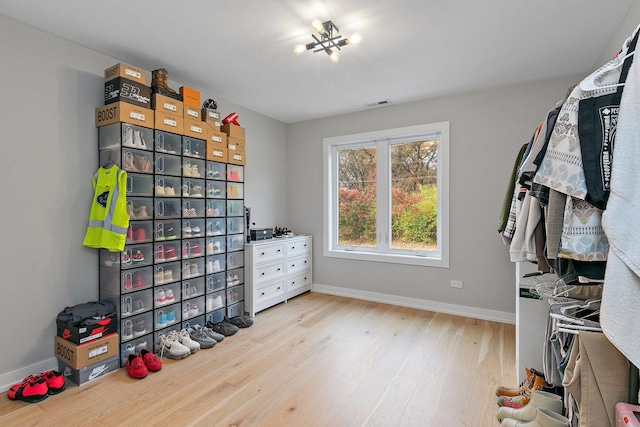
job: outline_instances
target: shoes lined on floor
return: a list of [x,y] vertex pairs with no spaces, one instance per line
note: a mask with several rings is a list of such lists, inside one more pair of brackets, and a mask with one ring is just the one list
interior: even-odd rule
[[21,382],[10,387],[6,394],[10,400],[19,400],[31,403],[36,403],[44,400],[50,395],[55,395],[65,390],[65,383],[63,374],[59,371],[46,371],[36,375],[31,375],[24,378]]
[[238,332],[239,328],[233,324],[223,321],[215,324],[207,320],[206,326],[215,332],[221,334],[225,336],[229,336],[233,335]]

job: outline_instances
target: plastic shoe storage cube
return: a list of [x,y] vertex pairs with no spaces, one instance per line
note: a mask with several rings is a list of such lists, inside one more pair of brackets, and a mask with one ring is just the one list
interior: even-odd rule
[[204,159],[206,154],[206,141],[201,139],[192,138],[187,136],[183,136],[182,143],[182,152],[183,156],[191,157],[195,158]]
[[180,177],[160,176],[156,176],[155,179],[154,193],[156,197],[181,197],[181,181],[182,181]]
[[[230,252],[242,250],[244,247],[244,235],[242,234],[238,234],[236,235],[228,235],[227,238],[227,251]],[[235,268],[233,267],[227,267],[230,268]]]
[[206,294],[213,292],[225,289],[225,273],[218,273],[211,275],[207,275],[205,280],[206,288]]
[[227,183],[227,198],[230,199],[242,199],[244,198],[243,191],[243,184],[239,183]]
[[244,264],[244,254],[241,252],[235,252],[231,253],[226,254],[226,261],[227,269],[232,269],[242,267]]
[[119,149],[120,146],[125,147],[152,151],[153,147],[153,130],[151,129],[138,126],[126,123],[113,123],[115,124],[99,127],[99,146],[100,150],[109,149]]
[[[147,244],[142,245],[127,245],[123,252],[110,252],[105,249],[100,249],[100,265],[105,267],[127,269],[151,264],[152,260],[149,256],[152,250],[151,245]],[[142,256],[138,255],[139,251]],[[137,255],[134,257],[131,255]]]
[[244,218],[242,217],[236,217],[232,218],[227,218],[227,234],[232,234],[243,233],[244,231]]
[[207,275],[221,272],[225,270],[225,256],[222,254],[218,255],[210,256],[206,258],[206,273]]
[[179,325],[181,313],[181,304],[174,304],[155,309],[153,313],[154,317],[154,327],[156,331],[166,327],[170,327],[174,325]]
[[226,291],[227,300],[227,304],[233,304],[237,302],[242,301],[244,298],[244,290],[243,286],[234,286],[236,287],[228,288]]
[[244,283],[244,271],[243,267],[238,269],[232,270],[227,271],[226,276],[226,286],[229,287],[238,285]]
[[193,258],[200,257],[205,255],[205,238],[200,238],[198,239],[191,239],[182,241],[182,249],[183,259],[188,259]]
[[182,279],[184,280],[204,276],[205,272],[204,263],[204,258],[197,258],[186,261],[182,261]]
[[226,295],[224,290],[216,292],[206,295],[205,301],[206,305],[206,313],[225,307],[226,303]]
[[205,215],[208,217],[224,217],[226,214],[226,205],[224,200],[206,200],[206,208]]
[[139,354],[142,349],[145,349],[149,351],[153,352],[152,335],[149,334],[135,339],[127,342],[121,345],[121,360],[120,364],[122,368],[125,366],[127,357],[131,354]]
[[151,152],[135,149],[122,149],[122,157],[118,156],[119,150],[115,151],[109,150],[110,160],[113,160],[116,164],[120,164],[122,169],[128,172],[144,173],[153,174],[153,156]]
[[182,321],[184,321],[204,314],[205,310],[205,297],[201,296],[184,301],[182,305]]
[[183,220],[182,225],[182,237],[186,239],[191,238],[200,237],[204,236],[205,223],[205,219],[190,219],[186,220]]
[[120,272],[121,282],[121,292],[131,292],[151,287],[153,282],[151,274],[151,267],[144,267],[135,269],[125,270]]
[[131,220],[138,220],[153,219],[153,208],[154,204],[152,198],[131,197],[127,197],[127,211],[130,215]]
[[179,199],[156,199],[155,206],[155,219],[177,218],[181,218],[181,204]]
[[223,308],[206,314],[206,321],[208,321],[215,324],[223,321],[225,316],[225,309]]
[[230,318],[237,317],[243,314],[244,310],[244,304],[243,302],[239,302],[239,303],[231,305],[227,308],[227,317]]
[[206,236],[215,236],[224,235],[226,232],[226,221],[223,219],[206,219]]
[[224,182],[208,181],[206,187],[206,198],[211,198],[224,199],[226,196],[226,186]]
[[226,175],[226,164],[210,161],[206,161],[206,178],[209,179],[220,180],[224,180]]
[[176,303],[181,301],[181,282],[175,282],[170,284],[164,285],[158,285],[154,287],[153,292],[154,304],[154,308],[159,308]]
[[138,174],[134,173],[127,173],[126,189],[127,197],[132,196],[153,196],[153,177],[149,175]]
[[135,338],[138,338],[150,333],[153,329],[153,324],[152,320],[153,312],[148,312],[143,314],[127,318],[121,320],[121,342],[125,342]]
[[123,318],[142,313],[151,310],[153,306],[152,289],[147,289],[142,291],[121,295],[120,308],[121,317]]
[[188,178],[182,178],[182,197],[197,198],[204,198],[205,189],[206,184],[204,179]]
[[181,151],[182,136],[175,134],[158,130],[154,130],[154,147],[155,151],[159,153],[176,154],[180,155]]
[[155,173],[161,175],[180,176],[182,175],[181,164],[181,157],[169,154],[163,154],[155,153]]
[[171,262],[173,263],[168,263],[154,266],[154,282],[156,286],[159,285],[172,283],[181,280],[181,267],[180,262]]
[[182,218],[188,218],[205,217],[205,200],[189,199],[187,200],[183,200],[182,205]]
[[157,243],[153,246],[155,247],[154,253],[155,259],[155,263],[158,264],[179,260],[181,259],[181,250],[179,241],[168,241],[161,243]]
[[182,165],[182,176],[192,178],[205,178],[206,170],[206,161],[202,160],[187,158],[183,158]]
[[236,182],[243,182],[244,180],[244,168],[243,166],[235,165],[231,165],[231,164],[227,166],[227,181]]
[[242,200],[228,200],[227,203],[227,216],[244,216],[244,201]]
[[184,280],[182,283],[182,292],[183,300],[196,297],[201,296],[205,294],[205,277],[199,277],[199,278]]
[[206,239],[206,255],[213,255],[225,252],[226,248],[225,241],[225,236],[219,236],[217,237],[210,237]]
[[164,242],[167,241],[171,241],[180,238],[182,230],[181,224],[181,220],[177,219],[176,220],[162,221],[155,221],[154,239],[156,242],[160,241]]
[[130,244],[150,242],[152,241],[152,230],[153,228],[152,221],[130,221],[126,238],[126,244]]

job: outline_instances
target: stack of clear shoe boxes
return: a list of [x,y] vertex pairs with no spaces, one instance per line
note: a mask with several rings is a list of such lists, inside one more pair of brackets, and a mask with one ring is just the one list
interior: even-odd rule
[[127,356],[144,348],[154,352],[160,335],[195,324],[205,325],[206,321],[216,323],[243,313],[244,253],[244,166],[206,160],[206,140],[122,122],[99,127],[100,165],[110,160],[127,172],[127,206],[131,219],[124,252],[112,253],[102,249],[100,255],[100,299],[112,301],[117,306],[120,316],[120,354],[122,367]]

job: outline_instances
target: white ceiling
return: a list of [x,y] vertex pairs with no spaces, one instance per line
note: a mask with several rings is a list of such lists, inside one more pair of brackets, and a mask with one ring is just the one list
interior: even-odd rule
[[[69,0],[0,0],[0,13],[76,42],[144,69],[167,68],[170,78],[286,123],[290,123],[367,109],[382,99],[397,104],[443,95],[590,72],[594,67],[634,0],[393,0],[327,0],[323,2],[284,0],[117,0],[105,1]],[[333,21],[343,35],[359,32],[364,36],[361,44],[343,47],[339,63],[330,62],[326,54],[307,52],[300,56],[293,55],[292,46],[312,41],[310,23],[315,18]]]

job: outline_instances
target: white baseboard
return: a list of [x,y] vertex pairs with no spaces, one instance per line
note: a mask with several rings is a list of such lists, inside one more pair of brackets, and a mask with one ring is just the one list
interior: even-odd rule
[[516,324],[515,313],[483,309],[467,306],[439,302],[414,298],[398,296],[388,294],[365,291],[339,287],[319,284],[312,284],[312,292],[352,298],[418,309],[491,321],[502,323],[512,324]]
[[7,390],[13,385],[22,381],[22,379],[30,375],[34,375],[45,371],[58,369],[58,365],[57,358],[54,357],[10,372],[0,375],[0,392],[3,392]]

